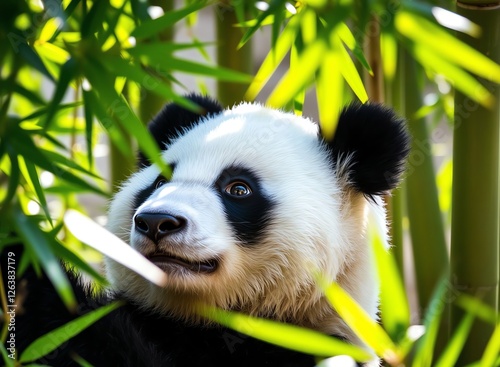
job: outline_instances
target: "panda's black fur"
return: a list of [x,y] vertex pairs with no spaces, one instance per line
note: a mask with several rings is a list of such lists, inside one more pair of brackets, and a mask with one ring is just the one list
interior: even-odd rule
[[[125,304],[37,362],[55,366],[69,366],[78,365],[72,357],[78,355],[95,366],[315,366],[315,357],[274,346],[216,325],[191,322],[183,315],[170,315],[163,310],[143,304],[136,296],[118,288],[108,295],[96,297],[83,287],[73,273],[68,273],[79,307],[77,313],[70,313],[61,302],[49,280],[44,274],[40,279],[30,267],[17,284],[20,306],[16,315],[16,340],[19,354],[38,337],[81,315],[117,299]],[[329,155],[330,169],[336,173],[341,195],[361,195],[368,198],[367,202],[395,187],[401,177],[408,152],[408,137],[402,120],[396,117],[392,111],[378,105],[353,105],[342,112],[333,141],[324,141],[318,136],[318,143]],[[226,219],[241,246],[255,248],[267,231],[279,200],[261,190],[262,183],[256,172],[240,167],[231,166],[219,174],[211,189],[223,191],[227,184],[226,177],[243,177],[252,184],[261,197],[255,204],[224,203]],[[158,145],[163,150],[181,140],[189,130],[222,114],[223,110],[218,103],[206,97],[190,95],[190,99],[199,105],[203,112],[201,116],[173,104],[167,105],[152,121],[149,128]],[[133,213],[152,195],[157,186],[155,181],[139,189],[127,205]],[[20,245],[2,250],[2,265],[6,263],[6,251],[23,252]],[[139,168],[144,169],[151,165],[145,156],[139,153]],[[352,342],[349,333],[326,331]],[[266,311],[255,315],[273,318],[273,314]],[[302,173],[289,171],[292,180]],[[349,277],[343,270],[337,277]],[[5,270],[2,266],[4,283],[6,278]],[[175,176],[177,162],[173,162]],[[228,199],[219,194],[221,201]],[[298,272],[307,270],[293,269]],[[352,190],[351,194],[343,193]]]

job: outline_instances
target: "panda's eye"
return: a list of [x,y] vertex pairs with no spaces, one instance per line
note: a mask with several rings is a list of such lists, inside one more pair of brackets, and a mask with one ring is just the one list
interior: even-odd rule
[[249,197],[252,193],[252,192],[251,188],[245,183],[240,181],[236,181],[232,183],[231,183],[225,188],[225,192],[231,196],[239,198]]
[[167,180],[164,178],[161,178],[157,179],[155,186],[155,189],[157,189],[167,183]]

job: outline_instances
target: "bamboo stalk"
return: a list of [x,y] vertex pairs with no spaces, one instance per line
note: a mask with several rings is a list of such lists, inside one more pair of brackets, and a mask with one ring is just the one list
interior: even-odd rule
[[[401,276],[404,280],[404,236],[403,219],[405,214],[404,207],[405,192],[404,191],[405,182],[403,182],[400,187],[394,190],[388,201],[388,212],[391,222],[389,234],[391,238],[392,250],[397,262]],[[399,48],[398,55],[397,69],[393,80],[386,81],[385,96],[386,100],[395,110],[395,111],[403,116],[404,114],[403,96],[404,94],[402,86],[404,67],[403,52]]]
[[[251,40],[242,47],[238,51],[237,47],[243,34],[240,29],[233,26],[239,22],[233,7],[229,5],[230,1],[222,1],[217,5],[216,12],[216,17],[217,51],[217,61],[219,66],[251,74],[253,73],[252,50]],[[217,89],[218,99],[223,106],[231,106],[242,101],[248,85],[241,83],[236,83],[217,80]]]
[[[500,113],[499,107],[500,87],[490,82],[482,81],[495,97],[497,105],[491,109],[486,109],[457,91],[455,98],[455,110],[453,190],[451,245],[451,281],[454,291],[480,297],[486,304],[498,310],[499,246],[499,137]],[[482,38],[474,39],[465,35],[459,35],[460,39],[499,63],[500,59],[500,33],[499,29],[500,19],[500,2],[493,6],[475,6],[478,2],[473,1],[457,2],[459,13],[482,27]],[[479,359],[493,331],[493,326],[476,320],[463,349],[459,361],[460,366]],[[451,327],[456,328],[464,314],[461,309],[451,306]]]
[[[136,162],[128,156],[124,156],[118,148],[112,142],[110,145],[110,166],[111,186],[113,191],[117,190],[121,182],[129,176],[134,170]],[[154,115],[160,110],[165,102],[165,99],[153,93],[146,88],[140,88],[141,95],[138,110],[139,117],[145,124],[149,122]],[[173,0],[151,0],[151,5],[160,6],[165,13],[173,9]],[[173,38],[173,30],[169,28],[156,35],[161,41],[171,41]],[[134,147],[132,136],[122,129],[123,136],[127,139],[127,143],[130,147]],[[128,89],[125,87],[125,91]]]
[[419,306],[421,313],[427,308],[436,286],[447,270],[448,261],[442,216],[440,211],[431,148],[432,143],[428,133],[425,119],[415,119],[415,114],[422,105],[422,71],[410,57],[405,52],[404,63],[404,82],[406,86],[404,99],[405,113],[412,138],[412,144],[407,173],[406,186],[407,206],[415,267],[415,271],[419,302]]

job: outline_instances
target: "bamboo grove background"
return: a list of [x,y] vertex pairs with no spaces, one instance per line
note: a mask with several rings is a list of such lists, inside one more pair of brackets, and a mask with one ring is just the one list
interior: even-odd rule
[[[372,235],[381,283],[381,325],[371,322],[336,284],[325,284],[325,292],[341,316],[388,365],[427,366],[500,366],[499,279],[499,244],[500,6],[499,1],[391,1],[377,0],[243,1],[75,0],[1,0],[0,11],[0,246],[22,241],[27,251],[18,268],[19,275],[30,264],[47,273],[67,306],[74,309],[74,296],[57,259],[64,259],[103,285],[107,281],[90,265],[99,261],[100,254],[79,242],[68,229],[63,218],[69,208],[95,216],[104,214],[82,205],[82,198],[97,196],[109,198],[116,186],[134,169],[134,157],[137,146],[165,170],[144,124],[169,100],[196,109],[181,97],[179,75],[194,75],[198,83],[198,91],[214,94],[225,105],[258,98],[269,105],[303,114],[304,105],[313,102],[326,137],[333,136],[340,107],[353,100],[387,103],[407,118],[413,141],[405,183],[387,199],[391,222],[392,254],[385,253],[376,234]],[[220,322],[254,336],[323,357],[346,353],[359,361],[367,358],[364,352],[309,331],[219,311],[210,316]],[[199,11],[212,12],[216,37],[208,43],[196,38]],[[453,155],[436,164],[436,137],[446,131],[453,133]],[[259,45],[251,38],[266,27],[271,44],[261,64],[253,62]],[[109,142],[109,173],[96,166],[94,157],[105,136]],[[27,364],[43,355],[39,348],[28,349],[15,364],[0,348],[6,365]],[[81,330],[109,309],[76,322]],[[188,42],[173,41],[180,26],[188,30]],[[217,93],[206,86],[206,78],[217,79]],[[189,49],[196,58],[182,56]],[[0,336],[6,341],[5,322]],[[2,297],[3,320],[7,305]],[[208,55],[215,48],[215,60]]]

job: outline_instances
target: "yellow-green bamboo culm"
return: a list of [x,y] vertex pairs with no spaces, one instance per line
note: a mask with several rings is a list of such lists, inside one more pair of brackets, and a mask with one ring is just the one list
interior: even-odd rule
[[[230,1],[221,1],[216,7],[216,12],[215,19],[216,23],[217,45],[217,60],[218,66],[249,74],[253,74],[252,49],[251,41],[248,41],[242,48],[237,49],[243,35],[242,29],[234,26],[239,22],[234,9],[230,4]],[[248,84],[217,80],[217,96],[222,105],[230,107],[237,103],[241,102],[248,87]]]
[[432,142],[427,130],[425,119],[421,118],[415,118],[415,114],[422,105],[422,71],[411,57],[405,52],[404,63],[405,92],[404,103],[405,113],[412,138],[412,143],[407,172],[406,185],[407,207],[415,266],[415,270],[420,310],[422,315],[428,305],[433,293],[438,283],[446,273],[448,264],[448,258],[442,216],[439,205],[432,155]]
[[[455,120],[454,124],[452,229],[451,234],[451,272],[450,277],[455,296],[462,293],[479,297],[486,304],[498,310],[499,249],[499,134],[500,114],[499,110],[500,90],[498,85],[480,80],[494,95],[496,105],[490,109],[483,107],[457,91],[455,99]],[[488,1],[489,5],[471,1],[457,4],[457,12],[481,26],[482,36],[476,39],[459,33],[459,38],[500,64],[500,3],[493,5]],[[458,365],[467,364],[480,359],[493,330],[493,325],[480,321],[476,321],[463,348]],[[453,332],[464,315],[464,311],[452,305],[451,316],[451,327]]]

